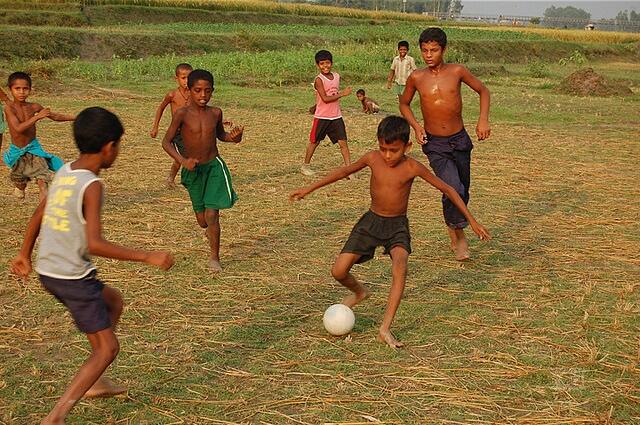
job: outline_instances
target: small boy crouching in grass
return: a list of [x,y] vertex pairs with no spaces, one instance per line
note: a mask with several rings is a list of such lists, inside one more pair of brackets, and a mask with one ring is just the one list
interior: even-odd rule
[[379,332],[378,339],[395,348],[403,346],[391,333],[390,329],[402,296],[406,279],[408,259],[411,250],[409,224],[406,216],[410,192],[414,178],[419,177],[439,190],[448,197],[467,219],[475,233],[482,239],[490,239],[488,231],[474,219],[461,198],[454,189],[435,176],[421,163],[405,155],[411,146],[409,124],[404,118],[396,116],[388,116],[380,122],[377,133],[378,141],[378,150],[370,151],[354,163],[335,170],[325,177],[309,186],[295,191],[290,195],[290,200],[300,200],[315,190],[344,178],[366,167],[371,169],[370,193],[371,199],[370,210],[358,221],[337,258],[331,272],[334,278],[353,293],[341,302],[351,308],[368,297],[370,292],[349,272],[354,264],[365,262],[373,258],[376,247],[383,246],[386,254],[390,255],[392,262],[392,281],[385,313]]
[[29,222],[21,251],[11,262],[11,272],[25,277],[31,272],[31,255],[37,238],[40,233],[40,246],[35,269],[44,288],[66,306],[80,331],[86,334],[91,346],[91,354],[79,370],[49,415],[43,420],[41,424],[64,424],[65,417],[81,397],[111,396],[127,391],[101,375],[119,353],[119,343],[114,333],[124,306],[120,291],[103,284],[97,277],[96,268],[90,260],[91,255],[123,260],[144,262],[167,270],[174,264],[173,256],[169,252],[135,250],[116,245],[103,239],[101,227],[101,211],[103,196],[103,185],[98,176],[101,170],[111,167],[119,152],[119,143],[124,130],[118,118],[112,113],[101,108],[94,107],[83,110],[74,122],[73,132],[80,155],[77,160],[63,165],[56,174],[51,185],[51,193],[40,204]]

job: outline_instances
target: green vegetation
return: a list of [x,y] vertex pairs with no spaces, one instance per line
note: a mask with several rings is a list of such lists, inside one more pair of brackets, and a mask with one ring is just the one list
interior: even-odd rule
[[[382,86],[398,39],[409,39],[412,55],[420,62],[415,40],[427,22],[402,22],[386,15],[359,19],[344,11],[337,15],[277,13],[284,3],[152,1],[158,8],[95,1],[90,4],[0,2],[2,23],[0,80],[16,69],[28,70],[34,77],[34,100],[57,111],[73,113],[93,104],[107,107],[120,115],[127,131],[117,163],[102,175],[106,186],[104,233],[114,242],[175,252],[178,262],[167,275],[142,265],[97,259],[101,278],[123,292],[126,306],[119,332],[122,352],[108,374],[131,388],[127,398],[80,401],[68,424],[364,423],[376,419],[385,424],[640,424],[638,334],[640,326],[640,233],[637,159],[640,155],[640,60],[637,35],[487,28],[449,27],[449,60],[463,62],[487,84],[492,94],[492,138],[475,144],[470,208],[495,236],[488,244],[472,241],[473,260],[459,265],[449,252],[437,192],[416,180],[410,205],[413,250],[406,291],[394,328],[408,348],[394,352],[375,341],[391,279],[388,259],[383,255],[353,270],[372,290],[372,298],[356,309],[357,322],[351,339],[332,338],[321,327],[321,312],[346,294],[330,277],[330,266],[355,220],[368,208],[368,173],[319,191],[301,203],[290,204],[286,197],[294,188],[312,181],[298,173],[312,118],[305,112],[312,102],[313,52],[328,46],[345,83],[363,88],[383,106],[380,116],[364,116],[354,95],[341,102],[354,158],[375,147],[375,127],[383,114],[397,113],[396,98]],[[37,423],[53,404],[87,353],[86,339],[75,330],[63,307],[41,289],[35,275],[25,283],[8,274],[7,263],[17,250],[37,197],[32,185],[23,204],[12,198],[7,167],[0,168],[1,239],[0,266],[0,424]],[[219,147],[232,172],[241,201],[222,215],[222,255],[226,271],[214,280],[206,270],[206,240],[195,222],[185,190],[167,190],[161,184],[172,161],[148,135],[157,104],[174,85],[173,68],[182,60],[214,71],[217,84],[212,103],[222,107],[226,117],[247,127],[242,144]],[[558,84],[579,66],[580,56],[597,72],[632,88],[631,95],[600,98],[559,94]],[[37,135],[48,149],[68,160],[76,155],[68,125],[42,121]],[[322,175],[342,162],[337,148],[324,143],[312,163]],[[478,114],[477,95],[463,88],[465,126],[472,134]],[[44,20],[37,26],[12,18],[20,14]],[[415,146],[411,155],[424,162],[424,155]],[[53,23],[56,16],[64,16],[66,27]],[[166,113],[160,131],[169,125]]]

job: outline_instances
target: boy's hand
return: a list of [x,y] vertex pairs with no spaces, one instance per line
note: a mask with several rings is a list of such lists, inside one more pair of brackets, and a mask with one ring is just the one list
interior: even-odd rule
[[301,188],[296,190],[290,194],[289,199],[291,201],[297,201],[302,200],[305,196],[309,194],[308,190],[304,188]]
[[35,116],[39,119],[38,120],[46,118],[50,116],[51,114],[51,110],[48,108],[43,108],[34,115]]
[[391,81],[387,81],[386,87],[387,89],[391,89],[392,87],[392,83]]
[[186,158],[181,162],[181,166],[190,171],[193,171],[197,164],[198,164],[198,160],[194,158]]
[[487,229],[476,221],[472,221],[474,222],[470,222],[472,229],[477,235],[481,240],[488,240],[492,239]]
[[490,127],[489,122],[486,120],[480,120],[477,125],[476,128],[476,134],[478,138],[478,140],[484,140],[490,137],[491,130]]
[[156,266],[163,270],[168,270],[173,266],[175,261],[173,256],[170,252],[164,251],[153,251],[149,252],[145,261],[148,264]]
[[348,96],[352,93],[352,89],[351,87],[347,87],[339,94],[343,97]]
[[428,142],[427,137],[426,131],[421,127],[417,128],[414,128],[415,133],[417,142],[419,145],[423,145],[427,143]]
[[26,278],[31,272],[32,268],[31,260],[28,258],[20,254],[11,260],[10,264],[10,268],[11,272],[19,276]]
[[157,137],[158,129],[157,127],[153,127],[151,131],[150,132],[150,136],[155,139]]
[[237,127],[233,127],[229,133],[229,135],[231,139],[234,143],[239,143],[241,142],[244,129],[244,126],[235,126]]

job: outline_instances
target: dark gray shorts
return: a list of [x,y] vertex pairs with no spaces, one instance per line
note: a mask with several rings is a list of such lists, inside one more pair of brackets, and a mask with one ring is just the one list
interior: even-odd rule
[[87,334],[91,334],[111,327],[111,322],[107,306],[102,295],[102,291],[105,285],[95,277],[97,272],[93,271],[85,277],[80,279],[59,279],[39,274],[40,280],[45,289],[57,298],[60,302],[66,306],[74,320],[76,325],[80,331]]
[[363,263],[373,258],[377,246],[384,246],[384,254],[390,254],[390,250],[396,246],[401,246],[405,248],[408,253],[411,253],[411,240],[407,216],[386,217],[378,215],[370,210],[361,217],[361,218],[356,224],[342,250],[341,253],[352,253],[361,255],[360,259],[355,263]]

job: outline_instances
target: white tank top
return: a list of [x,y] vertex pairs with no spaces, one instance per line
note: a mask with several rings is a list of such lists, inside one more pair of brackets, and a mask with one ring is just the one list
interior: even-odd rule
[[84,192],[91,182],[101,181],[93,172],[85,169],[72,170],[69,162],[57,172],[49,189],[40,232],[40,244],[35,269],[40,274],[59,279],[80,279],[96,269],[89,256],[85,227],[86,222],[83,215],[83,200]]

